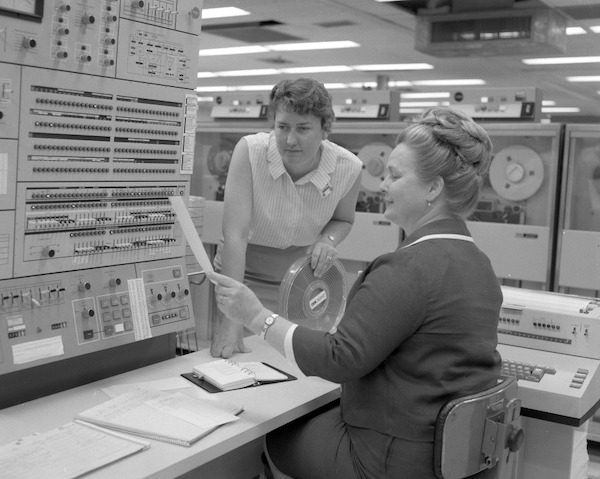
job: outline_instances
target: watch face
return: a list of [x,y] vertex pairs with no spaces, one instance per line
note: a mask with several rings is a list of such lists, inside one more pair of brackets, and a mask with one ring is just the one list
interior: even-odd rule
[[269,316],[265,321],[265,324],[269,326],[273,324],[275,319],[273,316]]

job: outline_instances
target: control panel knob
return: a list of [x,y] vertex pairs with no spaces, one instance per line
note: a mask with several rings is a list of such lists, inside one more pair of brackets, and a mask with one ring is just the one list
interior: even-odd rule
[[24,37],[23,40],[23,47],[27,49],[35,48],[37,46],[37,42],[35,38],[29,37]]
[[109,281],[109,286],[111,287],[115,287],[121,284],[121,279],[119,278],[111,278]]
[[78,286],[78,290],[82,292],[90,289],[91,288],[91,284],[88,282],[80,282]]
[[190,18],[196,19],[200,18],[201,14],[201,11],[199,7],[196,6],[190,10],[189,15],[192,17]]
[[64,11],[67,12],[71,10],[71,6],[69,4],[63,3],[56,8],[60,11]]
[[56,30],[59,35],[68,35],[70,31],[69,30],[67,27],[62,27]]
[[55,256],[56,252],[53,248],[48,247],[43,249],[43,256],[50,258],[52,258]]
[[85,14],[82,18],[82,23],[85,24],[93,24],[95,21],[95,17],[92,15]]
[[131,2],[131,7],[135,9],[136,8],[143,8],[145,3],[143,0],[135,0]]
[[81,314],[81,315],[83,319],[87,319],[92,317],[95,315],[95,311],[92,309],[88,309],[90,310],[83,310]]

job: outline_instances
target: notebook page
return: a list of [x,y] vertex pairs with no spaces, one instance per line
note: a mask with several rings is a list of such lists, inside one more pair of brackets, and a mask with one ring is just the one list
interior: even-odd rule
[[257,361],[250,362],[239,362],[240,367],[250,370],[254,374],[256,381],[272,381],[283,380],[288,379],[286,375],[276,370],[261,362]]
[[193,371],[198,377],[202,378],[224,390],[236,388],[254,384],[255,379],[251,372],[240,367],[239,364],[230,360],[220,359],[200,364],[193,367]]
[[151,400],[146,403],[179,418],[203,428],[208,428],[235,421],[239,418],[232,412],[225,409],[231,407],[230,403],[221,407],[217,401],[211,400],[197,399],[181,394],[174,394],[171,396],[165,396]]
[[[221,409],[215,415],[215,407],[213,403],[190,397],[180,393],[173,393],[169,394],[146,390],[139,390],[134,392],[123,394],[80,413],[76,417],[100,425],[163,440],[169,439],[193,442],[220,425],[237,420],[237,416]],[[189,409],[192,402],[197,410]],[[178,410],[177,414],[172,414],[173,410]]]
[[69,423],[42,433],[33,434],[7,444],[0,446],[0,464],[2,464],[2,477],[26,479],[68,479],[75,478],[138,452],[145,450],[148,446],[138,441],[132,441],[82,425],[74,423]]

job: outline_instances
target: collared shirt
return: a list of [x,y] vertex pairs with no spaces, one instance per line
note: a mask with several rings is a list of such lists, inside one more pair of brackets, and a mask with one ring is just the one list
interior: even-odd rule
[[320,165],[316,169],[294,182],[287,172],[276,146],[274,132],[244,136],[248,145],[253,185],[253,201],[251,229],[249,243],[277,248],[287,248],[291,246],[308,246],[316,240],[325,226],[331,219],[341,199],[348,193],[361,172],[362,162],[358,157],[347,150],[327,140],[322,141]]

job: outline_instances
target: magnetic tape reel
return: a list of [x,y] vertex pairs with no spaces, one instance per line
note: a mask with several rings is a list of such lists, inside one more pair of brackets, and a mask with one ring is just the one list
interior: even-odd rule
[[544,167],[543,162],[539,155],[532,149],[528,147],[520,145],[515,145],[504,148],[495,154],[490,166],[489,175],[490,182],[495,192],[500,196],[506,199],[514,201],[520,201],[529,198],[535,194],[543,183],[544,177]]
[[340,260],[334,260],[330,268],[319,278],[315,277],[310,262],[310,256],[300,258],[292,264],[281,283],[279,291],[279,314],[292,322],[317,330],[334,332],[343,314],[346,303],[346,295],[345,270]]
[[385,174],[387,160],[393,148],[384,143],[374,142],[366,145],[360,149],[357,155],[363,163],[363,168],[361,178],[361,185],[365,190],[372,191],[379,191],[381,183]]
[[231,160],[232,153],[235,146],[233,142],[224,141],[220,144],[211,146],[207,156],[207,167],[210,173],[216,177],[225,177],[227,174]]

